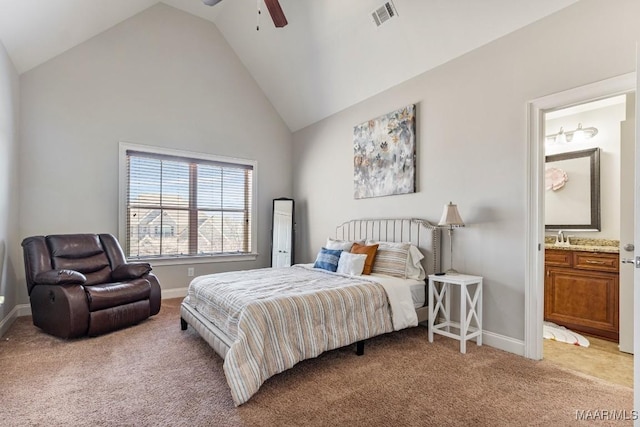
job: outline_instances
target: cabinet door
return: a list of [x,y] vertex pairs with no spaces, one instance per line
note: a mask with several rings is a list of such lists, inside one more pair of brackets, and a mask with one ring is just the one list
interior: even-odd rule
[[545,250],[545,265],[550,266],[571,267],[573,258],[572,257],[573,252],[566,250]]
[[576,331],[594,335],[617,341],[618,337],[618,309],[619,305],[618,294],[618,274],[550,267],[546,270],[545,285],[545,319]]
[[619,254],[581,252],[577,251],[573,253],[573,262],[574,268],[578,268],[588,270],[618,272],[619,270]]

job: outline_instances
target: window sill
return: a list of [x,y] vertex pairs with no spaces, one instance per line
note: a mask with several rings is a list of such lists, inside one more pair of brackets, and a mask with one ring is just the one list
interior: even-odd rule
[[254,261],[257,259],[258,253],[251,253],[249,254],[226,254],[211,256],[198,256],[176,257],[146,258],[128,258],[126,262],[147,262],[155,266],[181,265],[192,264],[214,263],[248,261]]

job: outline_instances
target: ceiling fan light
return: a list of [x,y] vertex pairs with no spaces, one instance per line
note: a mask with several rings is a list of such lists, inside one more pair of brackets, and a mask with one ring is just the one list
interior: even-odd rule
[[223,0],[202,0],[204,4],[209,6],[213,6]]

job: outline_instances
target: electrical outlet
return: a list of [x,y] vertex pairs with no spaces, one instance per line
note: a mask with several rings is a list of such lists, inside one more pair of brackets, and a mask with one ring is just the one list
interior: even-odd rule
[[189,267],[187,270],[187,273],[188,277],[193,277],[194,275],[194,269],[193,267]]

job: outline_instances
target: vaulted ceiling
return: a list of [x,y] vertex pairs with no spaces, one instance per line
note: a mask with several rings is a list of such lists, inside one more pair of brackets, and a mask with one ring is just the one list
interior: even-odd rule
[[[392,0],[398,15],[377,28],[370,13],[383,4],[385,0],[279,0],[289,24],[280,30],[275,28],[261,0],[224,0],[212,8],[197,0],[0,0],[0,38],[20,74],[25,72],[157,3],[163,3],[213,22],[247,68],[291,130],[295,131],[335,113],[568,6],[579,0]],[[263,12],[258,22],[257,4],[261,5]]]

